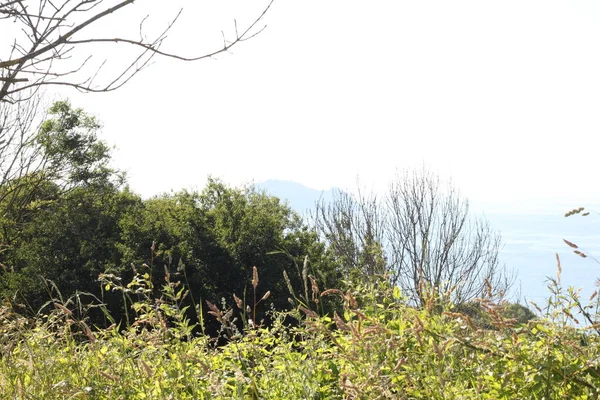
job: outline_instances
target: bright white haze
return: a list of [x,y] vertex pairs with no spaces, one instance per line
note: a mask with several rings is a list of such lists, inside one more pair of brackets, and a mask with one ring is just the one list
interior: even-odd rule
[[[354,186],[358,174],[362,183],[378,188],[385,186],[397,168],[426,166],[453,180],[461,193],[476,202],[501,203],[517,209],[525,202],[554,205],[558,202],[573,203],[598,196],[597,139],[600,126],[600,3],[593,1],[433,1],[277,0],[265,19],[266,31],[213,60],[186,63],[157,58],[155,63],[117,93],[84,95],[71,91],[61,93],[103,120],[105,140],[116,145],[115,164],[128,171],[130,186],[145,197],[165,191],[202,186],[209,173],[232,184],[270,179],[293,180],[318,189]],[[247,25],[267,3],[263,1],[146,1],[137,1],[126,14],[111,16],[110,22],[97,28],[110,37],[114,26],[125,26],[150,13],[148,32],[157,31],[183,5],[184,14],[163,48],[192,56],[221,46],[221,29],[230,38],[234,33],[234,17],[240,28]],[[107,56],[125,54],[131,49],[124,45],[107,47]]]

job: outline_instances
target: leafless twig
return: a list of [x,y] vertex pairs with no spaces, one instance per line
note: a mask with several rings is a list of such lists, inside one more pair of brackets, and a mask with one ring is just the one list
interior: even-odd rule
[[[165,39],[181,15],[181,9],[164,30],[149,40],[143,30],[143,23],[146,18],[141,21],[139,38],[115,37],[84,37],[90,27],[133,4],[135,0],[124,0],[102,9],[106,0],[64,0],[60,2],[15,0],[0,4],[0,24],[3,20],[18,25],[16,29],[11,27],[11,32],[20,32],[25,35],[25,39],[12,41],[8,57],[3,57],[0,52],[0,103],[13,103],[24,98],[16,96],[19,92],[34,90],[48,85],[69,86],[85,92],[104,92],[118,89],[149,64],[150,60],[156,55],[183,61],[195,61],[213,57],[229,50],[237,44],[252,38],[265,28],[257,26],[271,7],[272,0],[245,30],[239,30],[237,21],[234,21],[235,35],[231,40],[224,39],[222,47],[199,55],[188,56],[167,51],[162,49]],[[123,43],[139,49],[138,53],[133,55],[130,63],[114,76],[102,79],[98,76],[100,68],[94,73],[88,73],[83,69],[91,57],[85,57],[85,62],[74,68],[68,61],[74,53],[80,55],[86,46],[102,43]],[[0,25],[0,31],[5,32],[9,31]]]

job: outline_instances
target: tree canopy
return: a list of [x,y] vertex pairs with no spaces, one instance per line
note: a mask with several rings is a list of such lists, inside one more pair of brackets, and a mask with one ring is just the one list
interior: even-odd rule
[[62,100],[50,108],[50,118],[43,123],[31,144],[41,164],[32,174],[24,175],[4,186],[5,190],[18,186],[0,202],[0,239],[4,250],[0,255],[3,268],[0,286],[1,293],[33,311],[55,294],[51,281],[64,296],[84,292],[109,302],[113,312],[124,312],[119,297],[103,291],[98,279],[101,274],[118,277],[125,282],[133,277],[135,270],[148,272],[158,292],[167,272],[190,290],[189,301],[201,305],[203,300],[232,302],[234,294],[242,298],[252,277],[253,266],[261,269],[260,289],[271,292],[270,302],[280,309],[288,307],[289,289],[283,274],[285,270],[292,287],[299,293],[303,293],[302,268],[306,257],[309,261],[305,274],[315,275],[323,285],[339,285],[340,273],[322,242],[286,204],[251,185],[235,188],[211,177],[202,192],[184,191],[143,199],[124,186],[124,176],[110,166],[110,148],[97,137],[100,125],[94,117]]

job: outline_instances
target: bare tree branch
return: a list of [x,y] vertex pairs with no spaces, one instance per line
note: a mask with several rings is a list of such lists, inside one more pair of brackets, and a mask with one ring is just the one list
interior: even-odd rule
[[[98,12],[105,0],[63,0],[58,3],[38,0],[36,10],[32,10],[33,6],[22,0],[0,3],[0,21],[9,17],[20,26],[19,30],[25,34],[26,42],[14,40],[8,59],[0,60],[0,102],[15,103],[17,93],[48,85],[69,86],[81,91],[92,92],[112,91],[121,87],[145,67],[153,57],[157,55],[184,61],[195,61],[213,57],[221,53],[227,52],[241,42],[251,39],[265,28],[257,26],[271,7],[273,0],[260,13],[246,28],[240,31],[234,19],[235,37],[230,40],[224,39],[222,47],[199,55],[189,56],[163,50],[160,48],[182,13],[181,9],[163,31],[152,39],[147,39],[143,31],[144,17],[140,24],[140,38],[119,37],[107,38],[98,37],[76,38],[87,32],[89,27],[132,4],[135,0],[123,0]],[[77,68],[61,69],[64,61],[69,60],[71,52],[80,55],[85,45],[124,43],[141,50],[122,71],[102,83],[94,84],[98,79],[99,67],[93,75],[85,78],[77,77],[84,73],[83,69],[89,58]]]
[[19,0],[15,0],[11,1],[6,2],[8,3],[0,4],[0,9],[5,8],[9,6],[20,2]]
[[357,197],[343,192],[337,193],[332,203],[318,202],[312,219],[316,230],[327,243],[330,249],[349,274],[355,269],[364,276],[385,274],[393,285],[399,286],[407,297],[415,304],[421,304],[431,291],[460,304],[479,298],[489,297],[488,286],[492,288],[491,296],[500,297],[510,288],[515,278],[500,264],[498,256],[501,244],[501,238],[484,219],[469,217],[469,205],[450,184],[444,189],[440,184],[439,178],[424,170],[396,176],[384,199],[379,200],[372,194],[366,197],[360,190]]

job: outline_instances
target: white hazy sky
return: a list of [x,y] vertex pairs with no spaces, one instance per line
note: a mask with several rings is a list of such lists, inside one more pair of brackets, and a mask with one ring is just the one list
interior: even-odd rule
[[[131,187],[145,196],[183,187],[202,187],[209,173],[233,184],[271,179],[293,180],[318,189],[353,186],[359,174],[362,182],[385,185],[398,168],[427,166],[445,177],[451,177],[463,194],[474,200],[518,204],[544,199],[549,205],[561,198],[567,202],[598,197],[600,109],[600,1],[490,1],[276,0],[264,21],[268,26],[262,34],[214,60],[186,63],[160,59],[121,90],[110,94],[81,95],[65,91],[73,103],[100,117],[104,124],[104,139],[116,146],[115,164],[128,171]],[[182,5],[185,13],[163,48],[191,55],[220,46],[222,29],[231,35],[234,17],[242,27],[266,5],[266,1],[198,0],[154,1],[135,1],[128,14],[111,16],[110,22],[97,28],[110,37],[114,27],[138,26],[139,16],[149,13],[157,27]]]

